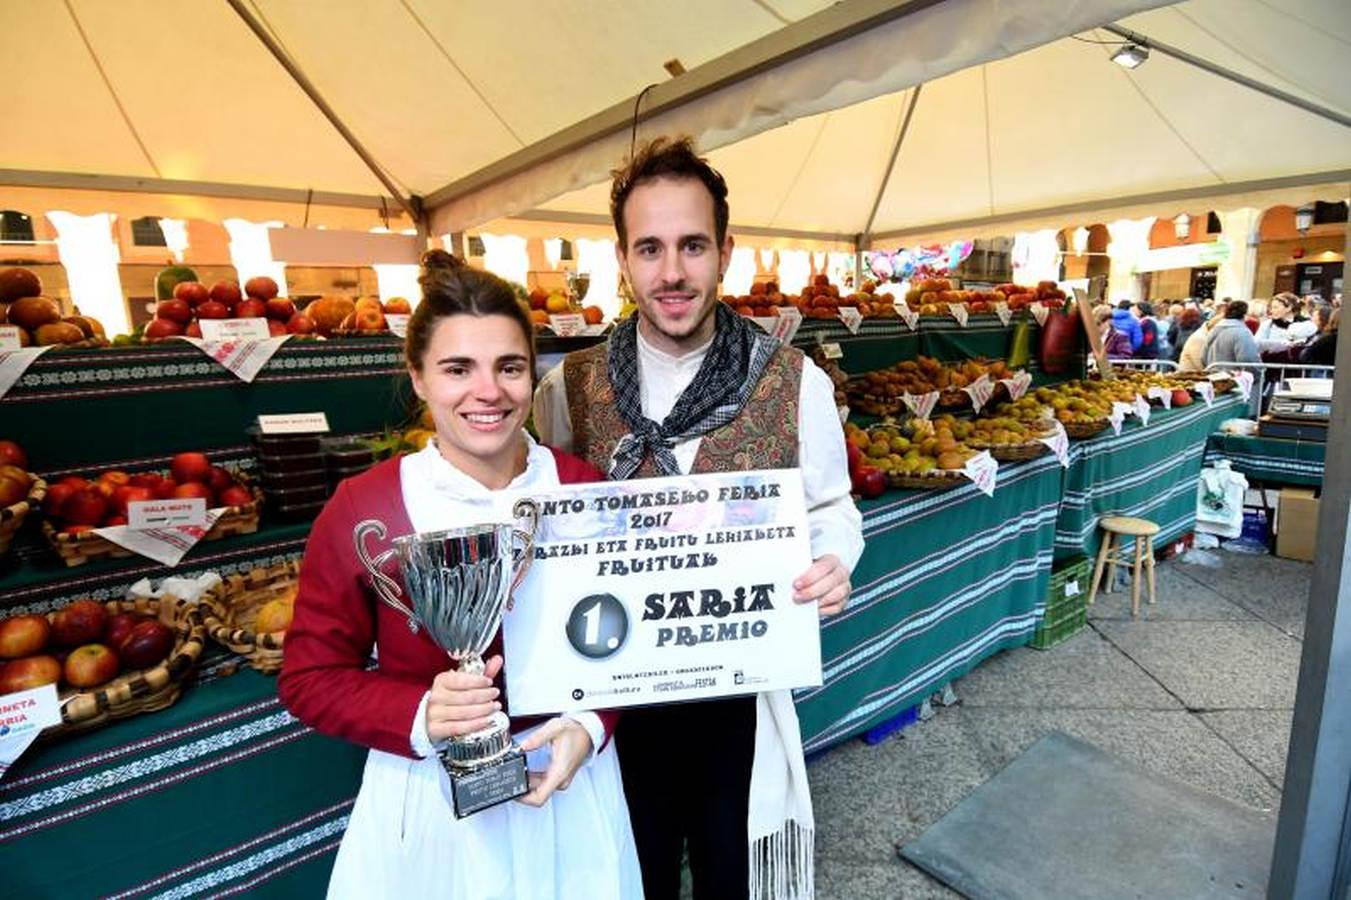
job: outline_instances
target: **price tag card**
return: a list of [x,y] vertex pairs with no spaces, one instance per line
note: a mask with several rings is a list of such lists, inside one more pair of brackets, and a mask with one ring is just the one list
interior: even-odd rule
[[961,303],[947,303],[950,313],[962,328],[967,327],[969,316],[969,312],[965,304]]
[[781,344],[790,345],[801,325],[803,318],[800,310],[794,307],[781,307],[778,316],[774,317],[775,323],[770,332]]
[[994,386],[987,374],[983,374],[962,390],[970,396],[975,411],[979,412],[988,401],[993,393]]
[[826,359],[841,359],[843,356],[842,346],[836,342],[821,343],[823,354]]
[[143,531],[178,526],[205,526],[207,519],[206,499],[202,498],[184,498],[179,499],[144,501],[131,501],[127,503],[127,527],[132,530]]
[[996,487],[998,464],[988,451],[983,451],[967,460],[964,466],[964,472],[973,482],[978,489],[987,496],[993,496]]
[[[178,335],[177,339],[190,343],[228,370],[242,381],[251,383],[284,342],[294,335],[287,335],[238,338],[216,341]],[[246,320],[217,320],[222,321],[250,321]]]
[[821,685],[820,622],[814,604],[794,604],[792,580],[811,563],[810,536],[799,470],[787,469],[672,477],[575,485],[554,492],[530,494],[540,510],[532,564],[503,620],[507,684],[514,714],[527,715],[582,709],[611,708]]
[[1213,407],[1215,393],[1213,383],[1208,380],[1194,382],[1192,387],[1193,391],[1200,395],[1208,408]]
[[1001,379],[998,383],[1004,385],[1012,400],[1016,401],[1025,395],[1032,382],[1032,377],[1024,370],[1018,370],[1011,378]]
[[266,318],[258,317],[229,319],[198,319],[204,341],[212,342],[265,340],[271,337]]
[[917,417],[923,419],[929,419],[940,397],[940,392],[933,391],[918,395],[909,393],[903,393],[902,398],[903,403]]
[[28,347],[7,351],[0,348],[0,397],[4,396],[38,357],[52,348],[52,345],[36,347]]
[[1066,597],[1074,597],[1079,595],[1081,591],[1077,580],[1070,580],[1065,582],[1064,592]]
[[1248,401],[1250,398],[1254,381],[1254,376],[1249,370],[1240,370],[1239,371],[1231,373],[1241,392],[1244,402]]
[[1038,303],[1033,303],[1030,307],[1033,317],[1039,326],[1044,326],[1049,316],[1050,309]]
[[1134,405],[1117,401],[1113,401],[1111,411],[1108,417],[1115,435],[1120,435],[1125,416],[1135,413]]
[[391,333],[400,338],[406,338],[408,321],[411,317],[410,314],[398,313],[385,313],[386,322]]
[[11,351],[15,351],[21,349],[22,345],[20,341],[20,330],[18,326],[8,325],[0,325],[0,352]]
[[1056,420],[1052,434],[1037,439],[1050,448],[1063,468],[1068,468],[1070,464],[1068,451],[1069,447],[1068,437],[1062,423]]
[[860,330],[863,319],[862,315],[856,307],[851,307],[843,306],[838,308],[837,314],[839,318],[851,334],[857,334]]
[[909,330],[914,331],[918,328],[919,314],[911,310],[905,300],[899,300],[895,302],[894,307],[898,314]]
[[1134,410],[1143,425],[1148,425],[1151,409],[1149,402],[1143,397],[1137,394],[1134,403]]
[[206,510],[204,523],[200,525],[177,525],[144,530],[135,530],[128,526],[117,525],[94,529],[94,533],[123,548],[167,566],[176,566],[191,548],[196,545],[224,512],[225,508]]
[[38,687],[0,695],[0,778],[33,742],[44,728],[61,723],[60,706],[55,685],[49,684]]
[[307,413],[275,414],[260,414],[257,418],[260,431],[265,434],[328,432],[330,429],[325,412],[309,412]]
[[570,337],[582,334],[586,326],[585,317],[581,314],[549,314],[550,329],[559,337]]
[[1165,409],[1170,409],[1172,400],[1172,392],[1168,389],[1155,385],[1149,387],[1147,391],[1148,398],[1156,398],[1161,401]]
[[995,312],[1003,326],[1007,327],[1011,321],[1012,313],[1006,302],[1002,301],[995,302]]

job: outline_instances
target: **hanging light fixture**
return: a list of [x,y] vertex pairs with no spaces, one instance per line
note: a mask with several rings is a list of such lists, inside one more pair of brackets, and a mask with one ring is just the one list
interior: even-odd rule
[[1127,69],[1136,69],[1149,58],[1149,50],[1146,45],[1128,42],[1112,55],[1111,60],[1115,63]]
[[1305,235],[1313,224],[1314,214],[1315,210],[1313,204],[1305,204],[1295,210],[1295,223],[1296,229],[1301,235]]
[[1182,213],[1173,219],[1175,235],[1179,242],[1185,241],[1190,237],[1191,222],[1191,218],[1187,213]]

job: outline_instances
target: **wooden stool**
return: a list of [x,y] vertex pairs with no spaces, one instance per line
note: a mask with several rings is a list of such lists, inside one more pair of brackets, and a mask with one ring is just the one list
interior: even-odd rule
[[1134,551],[1132,593],[1132,617],[1138,617],[1140,602],[1140,579],[1142,562],[1148,569],[1148,603],[1155,604],[1155,565],[1152,538],[1161,530],[1157,524],[1141,518],[1118,516],[1100,518],[1099,525],[1104,533],[1097,559],[1088,601],[1088,606],[1094,603],[1105,564],[1109,564],[1107,586],[1103,591],[1110,592],[1115,583],[1116,564],[1127,564],[1117,537],[1123,536],[1134,537]]

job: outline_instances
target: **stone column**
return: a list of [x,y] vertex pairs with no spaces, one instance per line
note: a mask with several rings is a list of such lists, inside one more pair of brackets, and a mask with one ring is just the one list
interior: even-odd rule
[[103,213],[87,216],[79,216],[65,211],[53,211],[45,214],[57,232],[56,242],[60,261],[66,270],[71,301],[80,313],[94,317],[102,324],[109,336],[128,333],[131,329],[126,302],[124,298],[118,269],[120,254],[114,235],[112,214]]
[[1252,299],[1255,288],[1257,249],[1260,239],[1259,227],[1263,211],[1252,207],[1243,207],[1229,211],[1217,211],[1222,229],[1220,240],[1229,247],[1229,257],[1218,266],[1215,294],[1217,301],[1226,297],[1247,301]]
[[1149,248],[1149,235],[1156,217],[1147,217],[1139,220],[1119,219],[1107,225],[1111,240],[1107,248],[1110,264],[1105,300],[1113,305],[1122,298],[1135,302],[1143,297],[1137,270],[1138,260]]

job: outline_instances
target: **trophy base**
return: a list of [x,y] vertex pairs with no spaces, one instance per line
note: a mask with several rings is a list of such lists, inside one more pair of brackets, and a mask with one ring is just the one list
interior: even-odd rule
[[453,765],[443,756],[442,763],[449,777],[455,818],[464,818],[482,810],[516,798],[528,791],[526,756],[519,748],[512,746],[509,750],[481,766],[466,768]]

